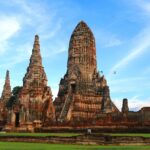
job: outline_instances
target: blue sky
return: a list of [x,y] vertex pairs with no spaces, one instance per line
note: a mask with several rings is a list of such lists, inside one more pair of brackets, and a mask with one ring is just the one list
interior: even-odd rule
[[[34,35],[37,34],[40,36],[41,52],[43,59],[43,63],[48,79],[48,84],[51,86],[54,97],[57,95],[58,87],[60,79],[66,72],[68,49],[69,41],[72,31],[80,20],[84,20],[89,26],[95,35],[97,52],[97,60],[98,70],[103,72],[110,87],[111,98],[118,107],[121,108],[123,98],[128,98],[130,110],[137,110],[144,106],[150,106],[150,60],[149,62],[150,54],[150,0],[56,0],[8,0],[6,1],[0,0],[0,94],[4,83],[6,69],[10,69],[11,82],[12,88],[17,85],[22,85],[22,81],[28,65],[33,45]],[[115,70],[117,74],[113,74]]]

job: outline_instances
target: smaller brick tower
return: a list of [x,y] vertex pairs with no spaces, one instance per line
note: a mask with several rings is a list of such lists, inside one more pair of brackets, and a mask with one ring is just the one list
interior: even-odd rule
[[1,100],[5,105],[10,98],[12,94],[11,92],[10,79],[9,72],[7,69],[6,73],[5,82],[2,93]]
[[[55,114],[52,99],[51,87],[47,86],[47,79],[46,74],[44,70],[44,68],[42,64],[42,58],[40,53],[40,49],[39,36],[35,34],[35,38],[32,53],[30,60],[29,67],[28,65],[27,71],[23,79],[23,86],[19,94],[19,98],[20,102],[23,107],[23,111],[24,115],[22,118],[25,122],[28,121],[40,120],[42,121],[46,117],[51,118],[53,121]],[[45,107],[45,104],[49,104],[47,105]]]

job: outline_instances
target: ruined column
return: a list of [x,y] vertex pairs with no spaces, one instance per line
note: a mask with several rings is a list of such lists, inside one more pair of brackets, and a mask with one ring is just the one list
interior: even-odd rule
[[123,100],[122,109],[122,113],[127,113],[129,110],[128,103],[128,99],[124,98]]

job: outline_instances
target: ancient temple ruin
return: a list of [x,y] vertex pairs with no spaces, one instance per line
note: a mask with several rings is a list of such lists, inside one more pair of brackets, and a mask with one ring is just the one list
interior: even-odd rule
[[12,94],[11,92],[10,79],[9,75],[9,71],[7,69],[6,73],[5,82],[4,84],[2,93],[1,97],[2,103],[6,104],[10,98]]
[[23,79],[23,85],[19,90],[15,98],[17,102],[18,103],[13,104],[12,108],[8,108],[8,119],[7,124],[18,127],[26,127],[29,123],[32,127],[33,123],[35,124],[42,124],[42,122],[50,121],[54,121],[55,119],[55,110],[53,105],[51,89],[47,84],[47,79],[46,74],[44,70],[44,68],[42,64],[42,60],[40,52],[40,49],[39,38],[37,34],[35,37],[32,53],[30,60],[29,67],[28,65],[27,71]]
[[[47,87],[47,79],[46,74],[44,70],[44,68],[42,64],[42,60],[40,52],[40,47],[38,34],[37,36],[36,34],[34,44],[31,57],[30,60],[29,67],[28,65],[27,71],[23,79],[23,86],[19,94],[19,98],[20,102],[23,106],[23,110],[24,109],[26,113],[26,117],[24,119],[29,121],[40,120],[44,119],[45,117],[43,116],[45,116],[52,119],[54,118],[54,108],[53,106],[51,89],[48,85]],[[45,103],[48,105],[44,106],[44,104]],[[46,107],[48,108],[43,108]]]
[[5,82],[3,88],[2,94],[0,100],[0,121],[5,122],[7,121],[7,106],[6,108],[7,103],[12,95],[10,81],[9,71],[8,70],[6,71]]
[[105,77],[97,71],[96,52],[95,40],[94,36],[92,32],[85,22],[81,21],[76,27],[72,33],[69,45],[68,56],[67,71],[63,78],[60,80],[58,96],[55,100],[54,103],[56,111],[56,116],[57,120],[62,122],[71,120],[82,121],[90,119],[98,119],[99,114],[103,113],[120,112],[111,100],[109,92],[109,88],[106,81]]
[[95,39],[92,32],[85,22],[81,21],[76,27],[71,35],[68,52],[67,72],[60,81],[58,94],[55,100],[53,102],[51,88],[47,84],[47,78],[42,62],[40,51],[39,35],[35,36],[30,62],[23,80],[23,86],[19,87],[17,86],[11,91],[9,71],[6,72],[5,82],[0,100],[0,129],[5,129],[5,131],[32,131],[35,129],[40,129],[40,131],[49,131],[66,129],[77,130],[83,130],[88,127],[104,131],[104,129],[114,131],[120,130],[127,131],[140,129],[145,132],[150,127],[150,107],[143,107],[137,112],[129,110],[128,99],[123,99],[122,109],[120,112],[112,101],[110,96],[109,87],[105,78],[97,69],[96,52]]

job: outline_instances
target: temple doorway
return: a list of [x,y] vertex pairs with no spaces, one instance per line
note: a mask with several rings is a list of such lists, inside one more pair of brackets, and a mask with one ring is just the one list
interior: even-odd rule
[[20,123],[19,122],[19,112],[18,112],[16,113],[15,114],[15,127],[19,127]]
[[72,93],[75,93],[76,89],[76,84],[74,83],[72,84],[71,85],[71,89]]

